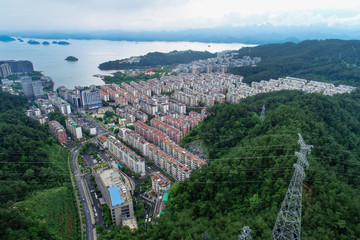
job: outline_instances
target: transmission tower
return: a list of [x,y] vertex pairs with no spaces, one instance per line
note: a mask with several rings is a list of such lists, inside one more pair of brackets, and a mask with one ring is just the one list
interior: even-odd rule
[[300,145],[300,152],[295,152],[295,154],[298,158],[297,162],[294,166],[295,170],[287,191],[280,210],[275,224],[273,229],[272,234],[274,240],[300,240],[301,236],[301,221],[302,199],[302,195],[303,181],[306,177],[304,170],[310,167],[306,158],[306,154],[309,154],[313,146],[305,143],[300,133],[298,142]]
[[244,226],[243,229],[243,231],[241,235],[239,235],[238,240],[248,240],[252,239],[251,232],[251,230],[249,226]]
[[266,108],[265,107],[265,103],[262,107],[262,111],[260,116],[260,120],[263,122],[265,118],[265,112]]

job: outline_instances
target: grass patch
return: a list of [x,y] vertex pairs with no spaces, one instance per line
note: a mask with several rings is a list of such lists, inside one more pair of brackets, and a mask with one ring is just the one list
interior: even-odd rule
[[53,233],[57,236],[59,236],[63,239],[77,239],[77,230],[78,220],[76,208],[74,200],[73,195],[72,189],[70,183],[68,185],[38,192],[21,203],[17,207],[36,221],[39,221],[46,224],[52,233]]

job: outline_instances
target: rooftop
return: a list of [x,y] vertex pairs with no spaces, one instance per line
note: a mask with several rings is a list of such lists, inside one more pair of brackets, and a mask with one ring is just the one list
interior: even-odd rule
[[116,206],[121,204],[125,202],[124,201],[121,197],[120,192],[117,186],[113,186],[115,187],[108,188],[108,190],[110,194],[112,206]]
[[169,193],[164,193],[163,196],[162,201],[167,202],[169,197],[168,194]]

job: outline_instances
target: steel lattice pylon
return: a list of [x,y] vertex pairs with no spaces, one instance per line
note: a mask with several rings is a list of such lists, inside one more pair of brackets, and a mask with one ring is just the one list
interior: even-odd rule
[[265,103],[262,107],[262,111],[260,116],[260,120],[263,122],[265,118],[265,112],[266,108],[265,107]]
[[284,199],[275,224],[272,233],[273,239],[278,240],[300,240],[301,236],[301,221],[302,199],[302,187],[305,176],[304,168],[308,168],[309,165],[306,158],[306,154],[311,152],[312,145],[306,145],[300,133],[299,135],[300,152],[296,152],[295,154],[298,158],[297,162],[294,166],[295,170]]
[[251,240],[252,238],[251,234],[251,230],[249,226],[245,226],[244,225],[242,234],[238,236],[238,240]]

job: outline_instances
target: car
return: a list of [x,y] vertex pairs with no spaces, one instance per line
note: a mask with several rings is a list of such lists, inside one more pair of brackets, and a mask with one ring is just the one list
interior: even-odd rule
[[146,215],[146,219],[149,217],[147,213]]
[[84,160],[83,158],[83,162],[86,162],[85,158]]
[[89,214],[89,210],[86,210],[87,214]]
[[82,201],[85,202],[85,199],[83,197]]

